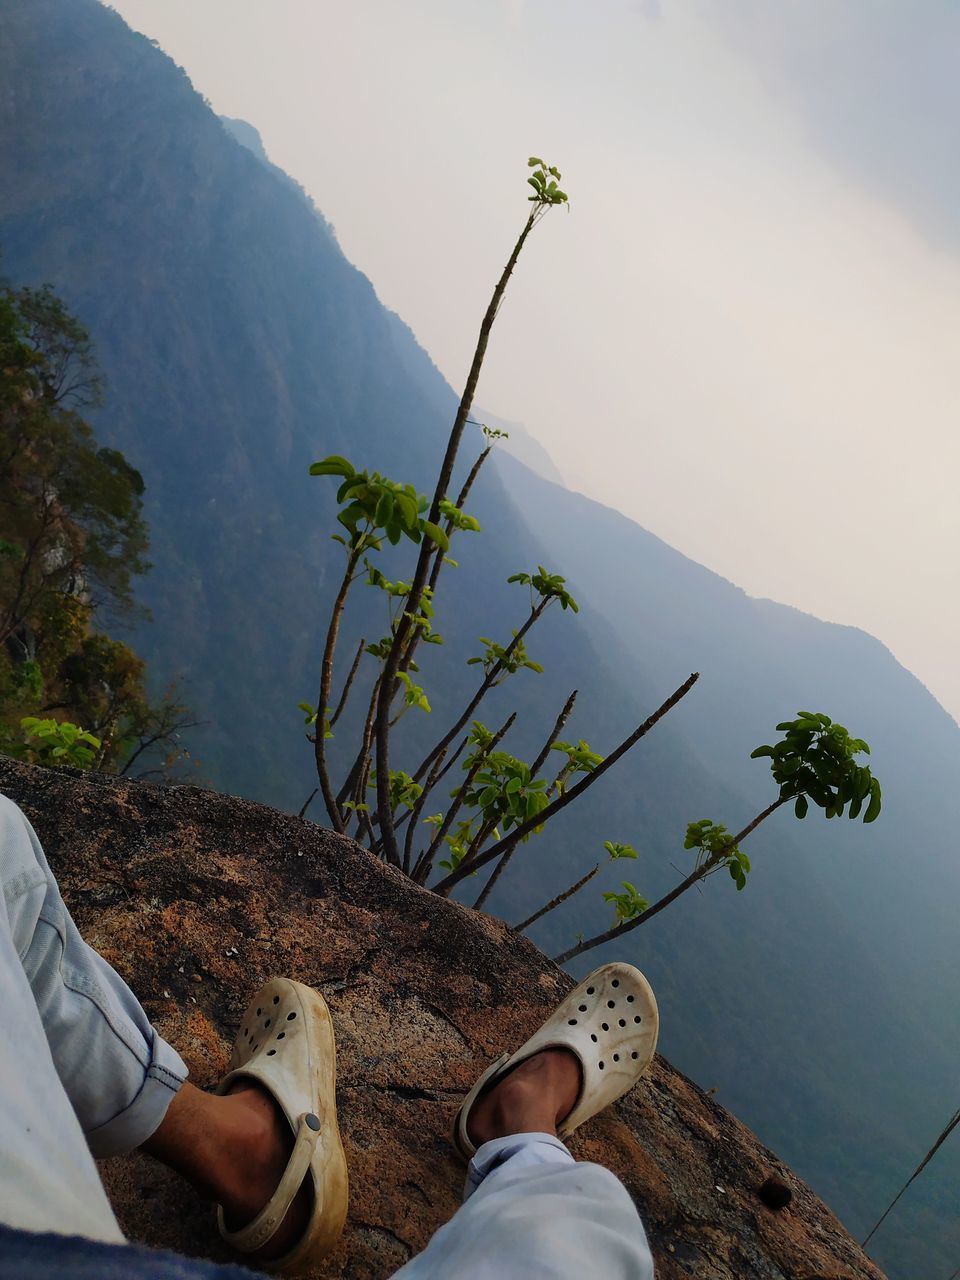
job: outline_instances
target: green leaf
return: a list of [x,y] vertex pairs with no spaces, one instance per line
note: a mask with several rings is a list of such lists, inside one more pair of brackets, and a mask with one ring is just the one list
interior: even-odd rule
[[435,524],[429,521],[424,521],[422,526],[425,534],[444,552],[449,550],[449,540],[446,533]]
[[393,516],[394,510],[394,499],[392,494],[388,492],[383,492],[377,503],[374,518],[374,523],[379,527],[385,528],[390,522]]
[[881,795],[879,782],[873,778],[870,790],[871,798],[869,804],[863,818],[864,823],[874,822],[879,815],[881,810]]
[[799,795],[796,800],[795,807],[795,814],[798,819],[802,819],[806,816],[809,807],[806,795]]
[[396,504],[399,509],[401,518],[406,528],[414,528],[418,515],[418,502],[407,493],[397,493],[395,497]]
[[309,469],[309,475],[340,475],[344,477],[352,477],[355,473],[355,469],[348,460],[338,455],[330,455],[325,459],[311,465]]

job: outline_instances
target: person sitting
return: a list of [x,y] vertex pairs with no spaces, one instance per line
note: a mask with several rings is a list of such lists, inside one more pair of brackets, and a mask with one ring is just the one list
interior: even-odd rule
[[[228,1070],[212,1094],[190,1084],[181,1056],[161,1038],[129,988],[107,962],[81,939],[30,823],[12,801],[0,795],[0,1219],[0,1280],[249,1279],[249,1271],[127,1244],[99,1178],[94,1159],[140,1148],[186,1177],[201,1193],[217,1202],[220,1234],[255,1266],[292,1275],[314,1270],[336,1244],[347,1217],[348,1175],[335,1112],[336,1054],[332,1020],[320,992],[288,978],[273,978],[255,992],[241,1020]],[[644,976],[629,964],[606,964],[576,986],[525,1045],[493,1062],[466,1097],[455,1118],[452,1143],[468,1163],[463,1206],[396,1275],[404,1280],[507,1280],[517,1277],[653,1280],[653,1264],[642,1222],[622,1182],[600,1165],[575,1161],[562,1140],[633,1086],[653,1060],[658,1031],[657,1002]]]

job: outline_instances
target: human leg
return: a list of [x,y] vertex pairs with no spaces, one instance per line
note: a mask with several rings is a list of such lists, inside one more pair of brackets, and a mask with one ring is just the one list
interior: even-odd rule
[[[104,1156],[139,1147],[178,1171],[223,1207],[233,1228],[255,1217],[270,1199],[284,1171],[294,1143],[290,1124],[269,1092],[252,1079],[237,1080],[225,1096],[204,1093],[185,1082],[186,1069],[180,1057],[159,1036],[131,991],[104,959],[83,942],[67,910],[36,835],[19,808],[0,795],[0,1080],[0,1221],[29,1230],[80,1234],[96,1240],[119,1241],[123,1238],[104,1193],[91,1155]],[[286,1252],[302,1231],[310,1210],[309,1188],[302,1189],[266,1250],[254,1255],[268,1258]]]
[[10,800],[0,796],[0,875],[5,899],[11,943],[35,1004],[56,1072],[94,1157],[112,1155],[138,1147],[154,1132],[188,1073],[182,1059],[157,1033],[133,993],[106,961],[84,942],[66,908],[37,837],[19,809]]
[[36,859],[22,817],[9,801],[0,799],[0,1056],[0,1220],[26,1230],[82,1234],[101,1241],[120,1242],[123,1237],[104,1192],[80,1124],[60,1078],[23,962],[32,935],[29,919],[46,892],[47,875]]
[[[590,1033],[589,998],[622,1000],[624,1014],[653,1022],[646,1061],[632,1057],[634,1040],[608,1042],[602,1069],[623,1059],[635,1062],[638,1076],[652,1057],[656,1036],[656,1005],[640,974],[634,987],[627,966],[609,966],[602,985],[587,979],[544,1027],[517,1055],[519,1066],[506,1061],[485,1090],[463,1109],[457,1125],[457,1144],[472,1152],[462,1206],[450,1222],[436,1232],[425,1250],[396,1273],[397,1280],[437,1280],[454,1274],[461,1280],[580,1280],[584,1275],[602,1274],[605,1280],[653,1280],[653,1264],[643,1225],[626,1189],[611,1172],[595,1164],[576,1163],[556,1133],[593,1115],[590,1086],[596,1087],[599,1067],[585,1055],[557,1044],[567,1027],[585,1023],[589,1044],[596,1044],[605,1024],[597,1019],[598,1033]],[[526,1058],[523,1050],[541,1044],[549,1045]],[[572,1012],[589,1016],[569,1021]],[[605,1011],[607,1030],[614,1023]]]

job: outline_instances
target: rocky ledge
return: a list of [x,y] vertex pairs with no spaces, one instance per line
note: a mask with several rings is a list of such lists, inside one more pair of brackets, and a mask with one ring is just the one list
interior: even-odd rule
[[[533,946],[496,921],[418,889],[351,842],[314,824],[257,805],[192,787],[163,788],[0,761],[0,789],[23,808],[39,834],[81,931],[130,983],[162,1034],[181,1051],[197,1084],[210,1087],[223,1071],[248,993],[274,973],[318,986],[331,1007],[339,1041],[339,1108],[351,1179],[350,1215],[342,1242],[318,1276],[382,1280],[422,1247],[458,1205],[463,1172],[447,1137],[457,1100],[489,1060],[529,1035],[572,981]],[[824,1204],[739,1122],[659,1056],[651,1072],[626,1099],[575,1136],[574,1154],[609,1166],[627,1185],[646,1223],[661,1280],[884,1280]],[[224,1258],[210,1206],[167,1170],[137,1154],[103,1163],[102,1171],[122,1224],[132,1239],[198,1256]],[[793,1191],[787,1207],[770,1208],[759,1191],[772,1177]]]

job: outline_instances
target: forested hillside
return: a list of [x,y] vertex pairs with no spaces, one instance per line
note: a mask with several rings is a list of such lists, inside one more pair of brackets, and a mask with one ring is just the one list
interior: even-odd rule
[[[630,840],[642,854],[627,874],[652,899],[690,868],[681,837],[688,820],[709,816],[734,830],[773,797],[767,770],[748,753],[800,706],[827,711],[869,741],[887,799],[881,821],[869,828],[779,815],[750,842],[754,871],[744,894],[717,878],[629,937],[630,958],[646,969],[661,995],[664,1052],[731,1108],[821,1193],[857,1236],[866,1230],[953,1110],[960,1032],[955,1015],[960,979],[953,911],[960,879],[951,839],[959,818],[960,730],[919,684],[872,638],[745,595],[622,517],[503,458],[484,473],[469,506],[484,528],[457,548],[461,567],[444,578],[435,621],[447,641],[424,658],[422,679],[443,727],[480,634],[508,637],[524,605],[505,578],[540,562],[566,575],[583,612],[547,618],[529,644],[546,673],[525,672],[499,691],[495,715],[519,710],[513,750],[535,752],[571,688],[581,693],[571,732],[605,752],[694,670],[703,673],[695,690],[616,772],[517,855],[490,905],[515,921],[602,856],[603,839]],[[96,432],[144,475],[153,567],[142,594],[154,617],[131,637],[160,682],[183,676],[182,694],[204,726],[192,746],[210,785],[297,811],[315,782],[297,702],[316,700],[323,611],[340,564],[331,541],[331,484],[307,476],[310,462],[335,452],[428,489],[457,399],[403,323],[379,304],[371,284],[344,259],[328,226],[298,188],[234,138],[167,57],[93,0],[6,0],[0,7],[0,240],[3,272],[16,284],[52,283],[91,332],[108,385]],[[948,1272],[960,1250],[950,1186],[960,1171],[960,1152],[947,1147],[876,1243],[875,1256],[897,1280]],[[610,867],[579,903],[548,917],[536,939],[552,951],[610,921],[599,891],[623,878]],[[347,621],[348,638],[379,635],[383,619],[361,610]],[[424,741],[426,719],[409,717],[411,740]]]

